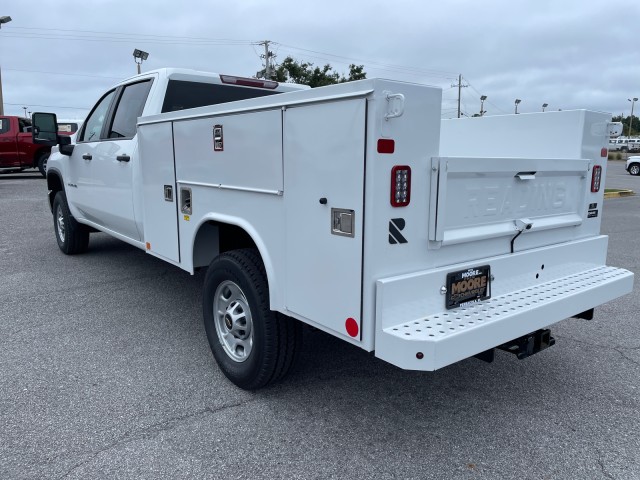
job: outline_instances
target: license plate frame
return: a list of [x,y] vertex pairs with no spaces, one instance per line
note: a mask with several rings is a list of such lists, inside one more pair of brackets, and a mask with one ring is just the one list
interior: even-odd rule
[[446,279],[446,294],[445,305],[448,310],[454,309],[467,304],[485,300],[491,297],[491,272],[490,265],[484,265],[448,273]]

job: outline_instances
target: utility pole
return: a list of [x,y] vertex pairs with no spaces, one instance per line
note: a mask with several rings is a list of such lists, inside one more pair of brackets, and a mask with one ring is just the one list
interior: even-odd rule
[[4,114],[3,101],[2,88],[1,71],[0,74],[0,116],[3,116]]
[[269,51],[269,45],[272,41],[266,40],[258,44],[260,45],[264,45],[265,49],[265,53],[260,57],[265,59],[265,79],[272,79],[272,72],[271,59],[276,57],[273,52]]
[[[4,115],[3,98],[2,91],[2,87],[1,74],[0,77],[0,115]],[[0,16],[0,26],[9,22],[12,20],[10,16]]]
[[463,85],[462,82],[462,75],[460,74],[458,78],[458,83],[456,84],[452,84],[452,87],[458,87],[457,111],[457,118],[461,118],[461,89],[464,87],[468,87],[468,85]]

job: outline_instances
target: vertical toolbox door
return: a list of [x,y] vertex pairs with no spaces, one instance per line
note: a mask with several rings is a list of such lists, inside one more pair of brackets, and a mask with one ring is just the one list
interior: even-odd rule
[[174,263],[180,263],[177,218],[177,210],[178,194],[176,187],[172,123],[165,122],[140,126],[138,134],[139,138],[143,197],[144,240],[148,253]]
[[361,320],[363,207],[365,151],[366,99],[353,99],[335,102],[289,108],[284,113],[284,144],[286,232],[286,306],[289,311],[302,316],[319,326],[356,340],[360,340]]

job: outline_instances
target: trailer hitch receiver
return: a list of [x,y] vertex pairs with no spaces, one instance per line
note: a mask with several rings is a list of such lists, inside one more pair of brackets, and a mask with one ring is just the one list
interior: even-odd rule
[[555,344],[555,340],[551,335],[551,331],[548,329],[541,329],[513,340],[497,347],[501,350],[514,354],[521,360],[541,351]]

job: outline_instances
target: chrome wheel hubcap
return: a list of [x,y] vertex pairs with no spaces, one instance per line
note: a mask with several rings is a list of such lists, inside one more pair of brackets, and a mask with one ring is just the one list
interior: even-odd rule
[[218,337],[227,355],[236,362],[243,362],[249,357],[253,346],[253,329],[251,312],[246,297],[240,287],[234,282],[228,280],[221,283],[216,290],[213,305],[214,323]]
[[56,213],[56,224],[59,238],[64,244],[65,240],[66,231],[65,226],[64,217],[61,206],[58,206]]

